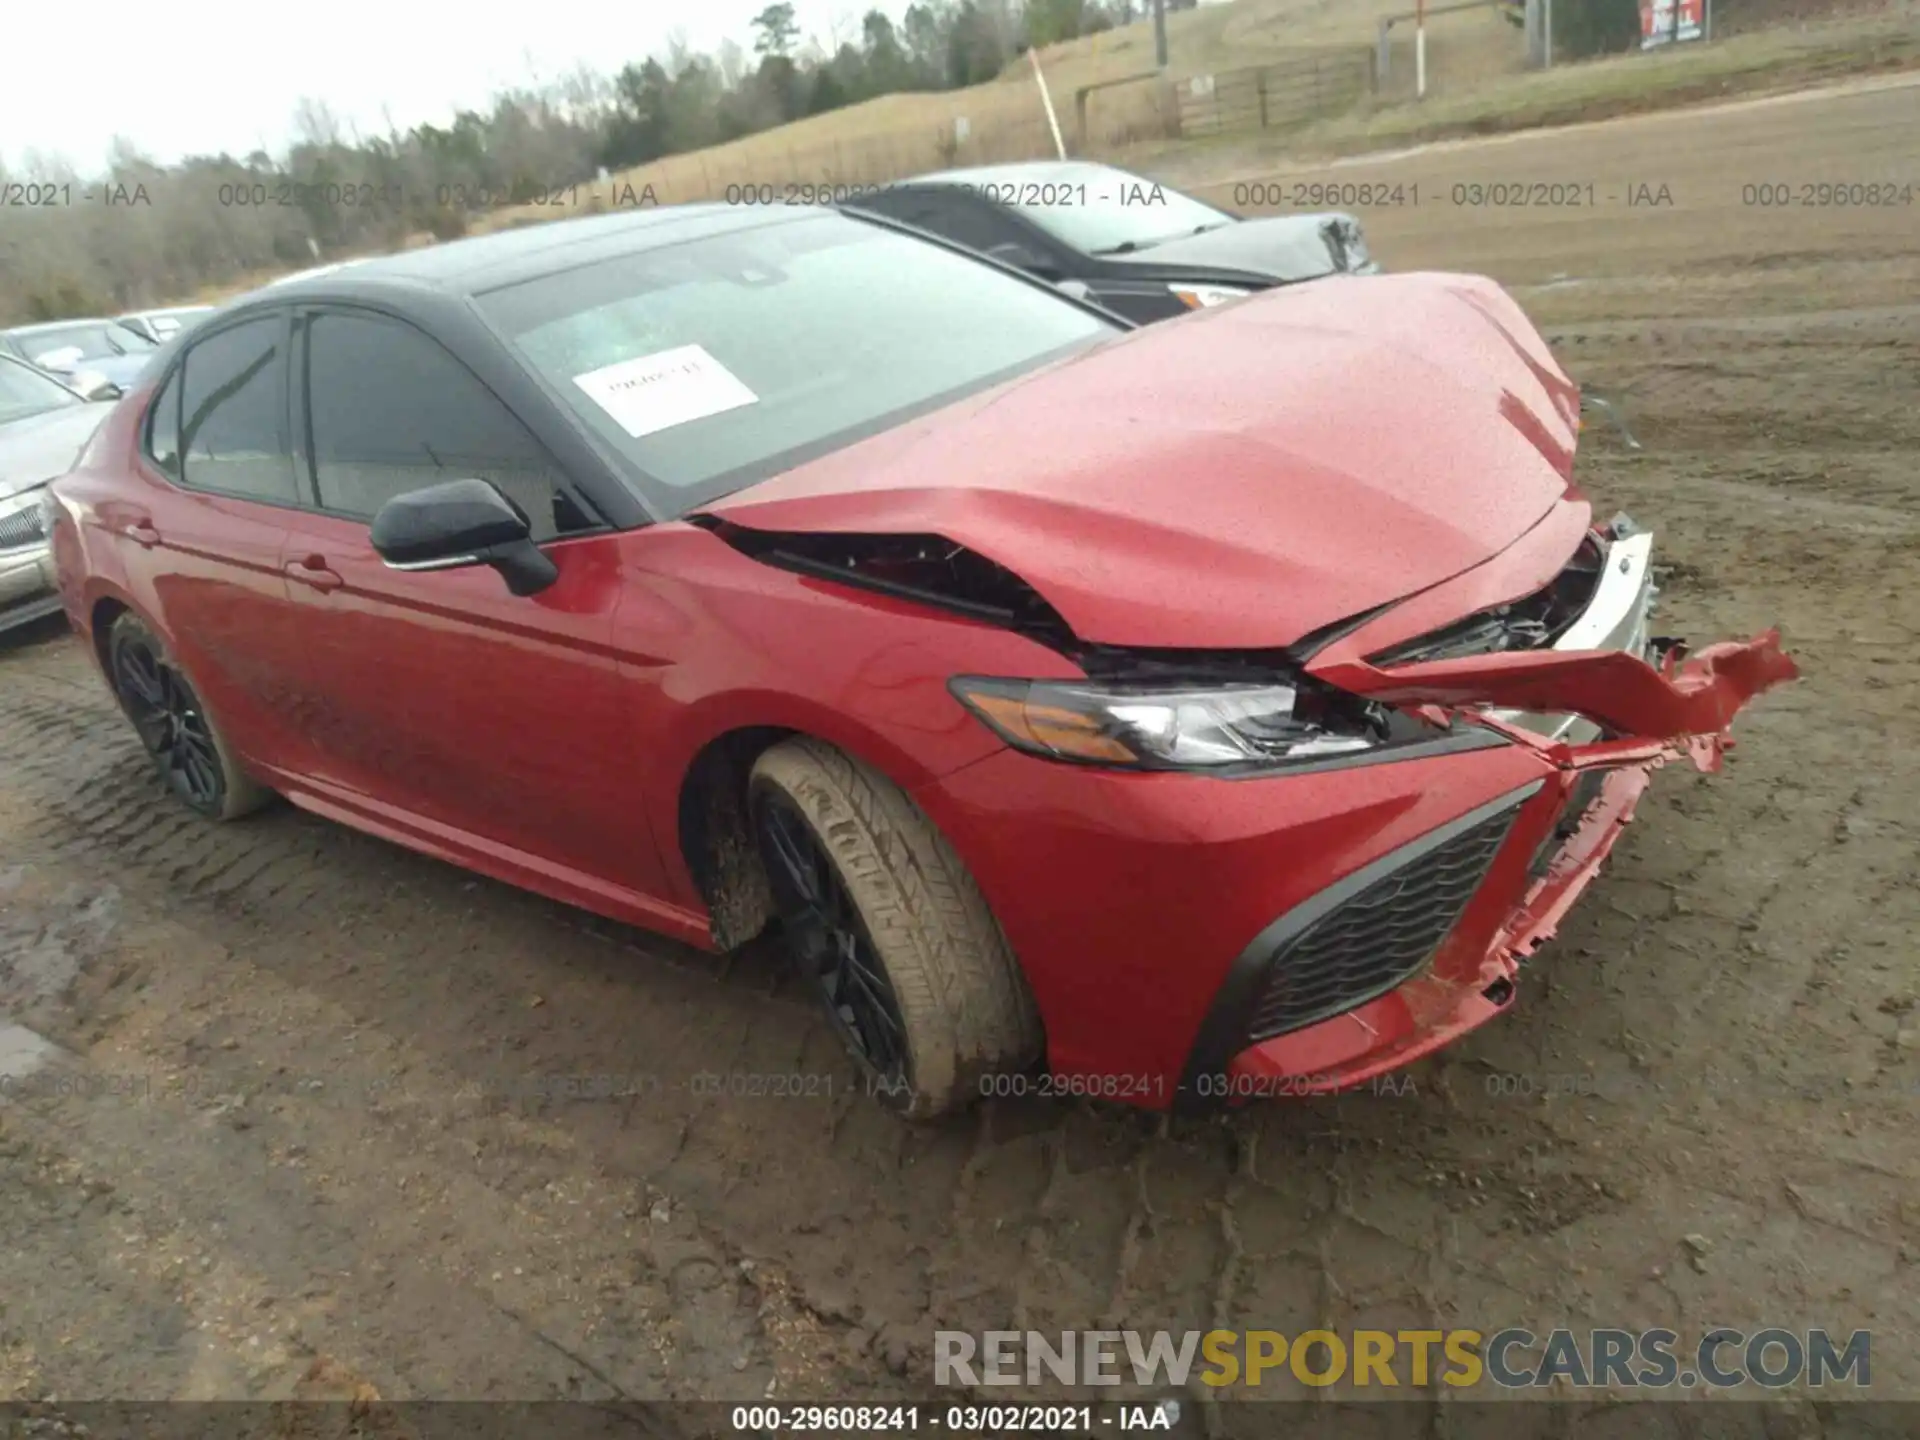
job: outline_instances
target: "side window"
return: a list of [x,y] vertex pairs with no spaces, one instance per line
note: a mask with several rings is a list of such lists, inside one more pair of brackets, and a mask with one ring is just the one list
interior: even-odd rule
[[179,373],[181,388],[178,443],[182,482],[188,486],[274,502],[292,502],[297,494],[286,420],[286,368],[282,317],[274,315],[244,322],[203,339],[188,352]]
[[591,526],[561,484],[556,466],[526,429],[470,372],[435,341],[404,323],[364,315],[324,312],[310,321],[307,340],[308,405],[318,494],[323,509],[369,520],[389,498],[451,479],[480,478],[492,482],[529,516],[535,541]]
[[180,478],[179,447],[181,381],[182,369],[176,368],[152,403],[148,424],[148,455],[158,468],[176,480]]

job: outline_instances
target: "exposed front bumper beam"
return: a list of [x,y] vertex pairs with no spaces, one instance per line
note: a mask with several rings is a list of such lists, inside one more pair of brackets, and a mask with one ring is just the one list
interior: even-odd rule
[[1666,649],[1659,669],[1627,651],[1525,651],[1416,663],[1383,670],[1356,659],[1313,669],[1318,676],[1339,687],[1386,703],[1579,713],[1627,739],[1586,746],[1564,746],[1503,722],[1497,712],[1477,717],[1515,739],[1577,759],[1586,751],[1592,764],[1620,764],[1685,753],[1703,770],[1717,768],[1733,716],[1756,694],[1799,675],[1795,662],[1782,650],[1777,628],[1748,641],[1716,643],[1688,660],[1679,644]]

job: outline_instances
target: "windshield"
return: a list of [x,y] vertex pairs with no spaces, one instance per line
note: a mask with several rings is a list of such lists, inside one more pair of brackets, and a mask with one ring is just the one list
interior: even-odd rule
[[682,515],[702,503],[1119,333],[1118,327],[1042,288],[936,245],[838,214],[812,214],[636,253],[492,292],[480,302],[515,350],[630,466],[644,499],[666,516]]
[[1005,183],[986,187],[997,198],[1070,247],[1086,254],[1125,253],[1235,222],[1235,217],[1150,180],[1110,167],[1089,165],[1063,170],[1060,182],[1052,184]]
[[38,329],[25,333],[16,333],[15,339],[25,353],[36,361],[47,354],[76,347],[84,360],[95,360],[123,355],[144,354],[157,348],[154,343],[127,326],[116,322],[92,322]]
[[50,411],[84,404],[77,395],[32,367],[0,357],[0,426]]

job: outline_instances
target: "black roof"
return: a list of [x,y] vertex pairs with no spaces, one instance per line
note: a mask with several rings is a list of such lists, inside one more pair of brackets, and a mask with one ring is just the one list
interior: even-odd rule
[[829,212],[821,207],[797,206],[757,207],[709,203],[631,208],[601,215],[547,222],[364,260],[326,274],[275,285],[246,297],[251,301],[377,293],[398,287],[427,288],[456,295],[473,295],[613,257]]

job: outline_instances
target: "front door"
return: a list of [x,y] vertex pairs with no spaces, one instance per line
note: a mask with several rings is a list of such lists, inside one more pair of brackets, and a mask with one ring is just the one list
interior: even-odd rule
[[[297,610],[318,760],[314,782],[338,801],[435,844],[467,847],[548,879],[658,895],[662,874],[638,792],[631,732],[611,639],[619,588],[615,538],[590,516],[543,449],[497,398],[433,338],[393,318],[345,309],[310,313],[295,330],[302,355],[313,508],[293,517],[283,563]],[[556,584],[531,597],[514,597],[490,568],[404,572],[387,567],[371,547],[368,521],[393,496],[455,478],[485,478],[521,507],[560,574]]]

